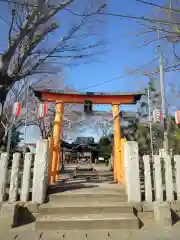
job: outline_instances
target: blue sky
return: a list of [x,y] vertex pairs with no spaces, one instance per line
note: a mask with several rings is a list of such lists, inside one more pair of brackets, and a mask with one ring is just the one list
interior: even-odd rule
[[[146,61],[152,60],[154,54],[150,50],[144,49],[139,49],[135,47],[135,42],[136,40],[132,37],[127,36],[136,32],[134,30],[138,28],[137,24],[130,20],[120,20],[117,18],[107,17],[103,36],[108,43],[107,51],[104,55],[99,58],[99,62],[96,62],[89,65],[80,66],[73,69],[68,73],[68,80],[75,88],[80,89],[84,88],[109,79],[123,75],[125,70],[128,68],[132,68],[142,64]],[[91,88],[88,90],[101,91],[133,91],[136,87],[135,81],[131,81],[129,77],[125,79],[118,79],[107,84],[103,84],[97,87]],[[121,0],[122,1],[112,0],[109,3],[108,12],[118,12],[123,10],[123,14],[132,14],[132,10],[136,7],[137,10],[137,4],[135,1],[131,0],[131,11],[129,8],[129,1]],[[139,13],[144,11],[145,8],[143,6],[139,9]]]
[[[132,36],[136,34],[140,31],[140,26],[134,21],[126,19],[122,20],[112,17],[106,17],[102,32],[102,38],[106,40],[108,44],[106,47],[107,51],[102,56],[98,56],[95,62],[80,65],[70,69],[65,69],[65,82],[76,89],[84,89],[84,91],[93,91],[112,92],[116,91],[123,92],[132,92],[142,90],[147,83],[147,79],[140,76],[133,76],[129,75],[123,78],[119,78],[106,84],[102,84],[96,87],[90,88],[88,87],[98,83],[122,76],[126,72],[136,68],[149,62],[154,59],[157,55],[156,49],[157,43],[148,46],[143,48],[138,47],[147,39],[147,36],[137,37]],[[112,0],[108,2],[108,7],[107,11],[115,13],[119,13],[120,12],[124,14],[142,16],[151,16],[155,14],[153,9],[146,5],[137,3],[135,0]],[[0,33],[0,51],[2,51],[6,48],[7,42],[7,25],[0,18],[0,29],[4,29]],[[6,18],[6,14],[3,8],[3,4],[1,2],[0,9],[0,15]],[[178,76],[174,74],[168,74],[164,76],[170,80]],[[162,4],[168,1],[162,0],[155,0],[150,2]],[[110,106],[99,106],[98,109],[110,109]],[[60,35],[56,34],[56,37],[61,37]],[[133,107],[129,106],[128,109]],[[87,134],[90,134],[89,130]]]
[[[144,38],[138,39],[140,38],[133,37],[140,29],[139,25],[135,22],[131,20],[121,20],[118,18],[111,17],[107,17],[106,22],[102,36],[108,43],[107,47],[107,52],[101,56],[96,59],[98,60],[91,64],[83,65],[73,68],[69,71],[67,70],[66,74],[66,78],[67,82],[77,89],[83,89],[89,91],[96,91],[111,92],[115,91],[124,92],[132,92],[141,90],[146,85],[147,79],[144,79],[140,76],[133,76],[129,75],[123,78],[119,78],[108,83],[102,84],[96,87],[89,88],[87,87],[92,86],[107,80],[122,76],[125,73],[149,62],[155,58],[156,54],[156,46],[157,45],[153,44],[147,47],[141,48],[140,47],[144,39]],[[121,12],[124,14],[134,15],[135,14],[141,16],[141,13],[151,16],[152,9],[142,4],[137,4],[137,2],[133,0],[128,1],[124,0],[111,0],[109,2],[108,11],[115,13]]]

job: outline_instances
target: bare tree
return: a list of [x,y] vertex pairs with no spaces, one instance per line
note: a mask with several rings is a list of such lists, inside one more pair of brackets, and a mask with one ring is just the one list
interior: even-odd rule
[[89,116],[90,115],[84,115],[84,122],[82,123],[83,129],[89,129],[96,134],[99,138],[103,136],[107,137],[108,135],[112,133],[113,124],[113,120],[112,113],[110,112],[102,112],[94,111],[94,113],[93,114]]
[[[1,122],[1,128],[0,135],[1,139],[0,143],[2,144],[2,141],[6,146],[7,135],[9,130],[13,127],[14,130],[18,130],[24,127],[28,128],[29,126],[33,126],[38,129],[40,133],[40,137],[45,138],[52,136],[55,116],[55,103],[48,103],[48,108],[47,115],[43,119],[38,116],[38,111],[40,102],[34,95],[33,91],[28,86],[24,80],[24,85],[16,84],[16,87],[12,89],[7,100],[2,117]],[[63,135],[65,138],[65,135],[69,137],[78,127],[79,130],[79,126],[82,118],[82,116],[78,113],[83,110],[81,105],[66,104],[64,113],[63,118],[63,129],[64,133]],[[64,84],[64,80],[61,76],[57,76],[57,74],[48,76],[42,80],[43,79],[38,79],[34,82],[32,86],[37,86],[44,88],[48,88],[50,84],[50,87],[57,90],[57,89],[65,91],[75,91],[70,88]],[[22,114],[18,117],[14,117],[12,113],[13,107],[13,103],[18,100],[22,105]]]
[[[100,50],[95,50],[103,43],[98,38],[97,33],[93,29],[93,24],[99,20],[96,15],[104,6],[100,0],[99,2],[92,0],[90,2],[86,0],[81,4],[76,0],[60,0],[62,1],[50,0],[45,1],[41,0],[18,0],[8,1],[1,0],[0,4],[6,4],[11,14],[7,14],[8,18],[6,22],[8,23],[8,47],[2,54],[0,60],[0,103],[4,104],[7,94],[14,84],[24,78],[28,81],[30,76],[36,76],[37,74],[52,73],[48,66],[54,67],[58,66],[60,72],[64,66],[68,66],[84,58],[100,52]],[[82,14],[81,16],[74,16],[70,11],[77,8]],[[51,35],[59,29],[59,35],[56,35],[56,39]],[[91,37],[96,35],[96,40]],[[87,40],[89,37],[90,41]]]
[[[140,15],[136,14],[132,15],[127,15],[121,12],[117,11],[116,13],[106,11],[98,13],[101,15],[106,15],[118,18],[121,20],[124,19],[130,19],[137,22],[137,28],[136,33],[132,35],[138,38],[143,39],[143,43],[139,46],[140,48],[145,47],[152,43],[157,42],[157,46],[159,45],[158,40],[162,43],[172,45],[172,51],[175,57],[174,60],[168,56],[165,62],[165,71],[179,71],[180,67],[180,55],[178,52],[178,48],[180,41],[180,0],[168,0],[168,4],[159,4],[149,0],[136,0],[137,4],[137,9],[140,4],[148,7],[152,11],[151,18],[146,15]],[[160,69],[157,69],[153,72],[157,73]]]

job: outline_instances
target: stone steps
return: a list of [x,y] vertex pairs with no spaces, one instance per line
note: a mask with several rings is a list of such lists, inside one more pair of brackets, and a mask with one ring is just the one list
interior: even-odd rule
[[106,230],[139,229],[139,221],[133,212],[133,205],[127,202],[127,197],[124,185],[113,184],[113,182],[107,182],[101,183],[89,181],[75,180],[67,180],[64,182],[62,181],[51,187],[49,191],[49,203],[40,206],[39,211],[39,215],[35,223],[35,229],[40,231],[45,230],[58,230],[62,231],[69,230]]
[[122,192],[117,192],[113,193],[109,192],[93,192],[95,193],[87,192],[82,192],[78,193],[59,193],[50,195],[50,202],[56,202],[60,203],[65,202],[102,202],[100,203],[107,202],[126,202],[127,200],[127,196]]
[[67,204],[69,203],[56,204],[50,203],[43,205],[39,208],[39,211],[41,215],[63,215],[74,214],[78,215],[83,214],[85,215],[90,214],[94,214],[123,213],[133,213],[133,205],[125,202],[109,202],[105,203],[93,202],[85,203],[79,202],[76,202]]
[[137,218],[131,213],[124,213],[116,214],[112,213],[114,214],[102,214],[80,215],[61,216],[51,215],[45,215],[41,216],[41,214],[37,219],[35,224],[36,230],[89,230],[94,230],[99,229],[103,230],[112,229],[138,229],[139,227],[139,223]]
[[78,193],[85,193],[83,192],[90,193],[96,193],[94,192],[103,193],[117,193],[122,195],[124,194],[125,196],[125,190],[124,186],[120,186],[113,184],[107,187],[106,186],[108,185],[104,184],[101,184],[101,188],[95,183],[88,184],[85,182],[78,183],[78,181],[77,179],[77,183],[73,183],[73,184],[70,182],[63,184],[64,185],[53,186],[49,189],[49,193],[52,194],[56,193],[63,194],[61,193],[65,194],[70,193],[70,194],[74,193],[78,191]]

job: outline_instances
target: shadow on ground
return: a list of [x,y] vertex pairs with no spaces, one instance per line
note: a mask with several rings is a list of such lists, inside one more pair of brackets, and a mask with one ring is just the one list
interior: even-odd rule
[[68,170],[66,170],[63,175],[61,173],[62,179],[55,184],[49,187],[48,191],[48,195],[50,194],[59,193],[63,192],[76,190],[83,189],[94,188],[99,187],[98,183],[112,182],[113,180],[113,175],[111,172],[101,173],[95,172],[85,169],[80,169],[82,170],[74,171],[72,174],[72,171],[70,175]]
[[[54,185],[49,187],[48,191],[48,195],[58,193],[62,193],[62,192],[78,190],[83,189],[87,189],[96,188],[100,186],[97,184],[102,183],[109,182],[113,179],[99,180],[101,179],[86,179],[82,178],[78,177],[80,178],[76,178],[76,182],[75,180],[70,180],[70,179],[63,181],[63,180],[58,182]],[[87,184],[88,182],[88,186]]]
[[93,188],[98,187],[98,185],[85,185],[83,180],[83,182],[79,182],[77,183],[73,182],[63,183],[61,181],[55,185],[51,186],[48,190],[48,194],[62,193],[63,192],[76,190],[80,189]]
[[172,224],[175,225],[176,223],[180,221],[180,217],[176,212],[171,209],[171,210]]
[[144,224],[140,219],[138,216],[138,212],[136,208],[133,207],[133,211],[134,215],[138,218],[139,229],[141,229],[144,225]]
[[19,219],[18,217],[17,223],[15,227],[18,227],[30,224],[31,223],[35,222],[36,218],[28,209],[29,208],[27,208],[23,206],[19,206],[18,211],[19,211],[18,213]]

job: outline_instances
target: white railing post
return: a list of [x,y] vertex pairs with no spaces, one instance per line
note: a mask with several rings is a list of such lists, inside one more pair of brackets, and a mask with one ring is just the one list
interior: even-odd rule
[[14,153],[13,156],[12,166],[11,175],[10,185],[9,194],[9,202],[15,202],[17,200],[18,188],[18,182],[19,178],[18,180],[19,174],[19,164],[21,156],[21,154],[19,153]]
[[160,158],[164,158],[164,156],[166,153],[165,149],[161,148],[163,149],[159,149],[159,152]]
[[176,165],[175,164],[176,168],[176,185],[177,199],[180,200],[180,155],[174,155],[174,161]]
[[173,189],[174,189],[173,185],[173,181],[172,168],[171,159],[170,155],[164,154],[165,170],[165,175],[166,191],[166,200],[169,201],[173,201],[174,199]]
[[144,157],[143,155],[144,169],[145,185],[145,200],[148,202],[152,202],[152,189],[151,174],[150,160],[150,156],[149,155],[145,155]]
[[125,174],[127,191],[128,197],[128,201],[131,202],[141,202],[140,182],[139,169],[139,163],[138,146],[137,142],[133,141],[126,141],[124,147],[124,158]]
[[36,152],[34,164],[33,185],[32,196],[32,201],[40,204],[44,203],[46,195],[46,192],[48,184],[48,151],[49,147],[48,144],[48,140],[39,140],[38,142],[37,140],[36,151]]
[[27,153],[25,154],[24,165],[23,176],[21,190],[21,194],[20,199],[22,202],[26,202],[28,201],[30,185],[31,175],[31,167],[33,155],[32,153]]
[[1,203],[4,199],[6,188],[6,182],[7,178],[6,180],[7,175],[8,159],[8,154],[6,153],[1,153],[0,158],[0,172],[1,170],[0,177],[0,201]]
[[162,180],[161,165],[161,160],[160,155],[154,155],[154,159],[155,175],[155,191],[156,201],[163,201],[163,193]]

